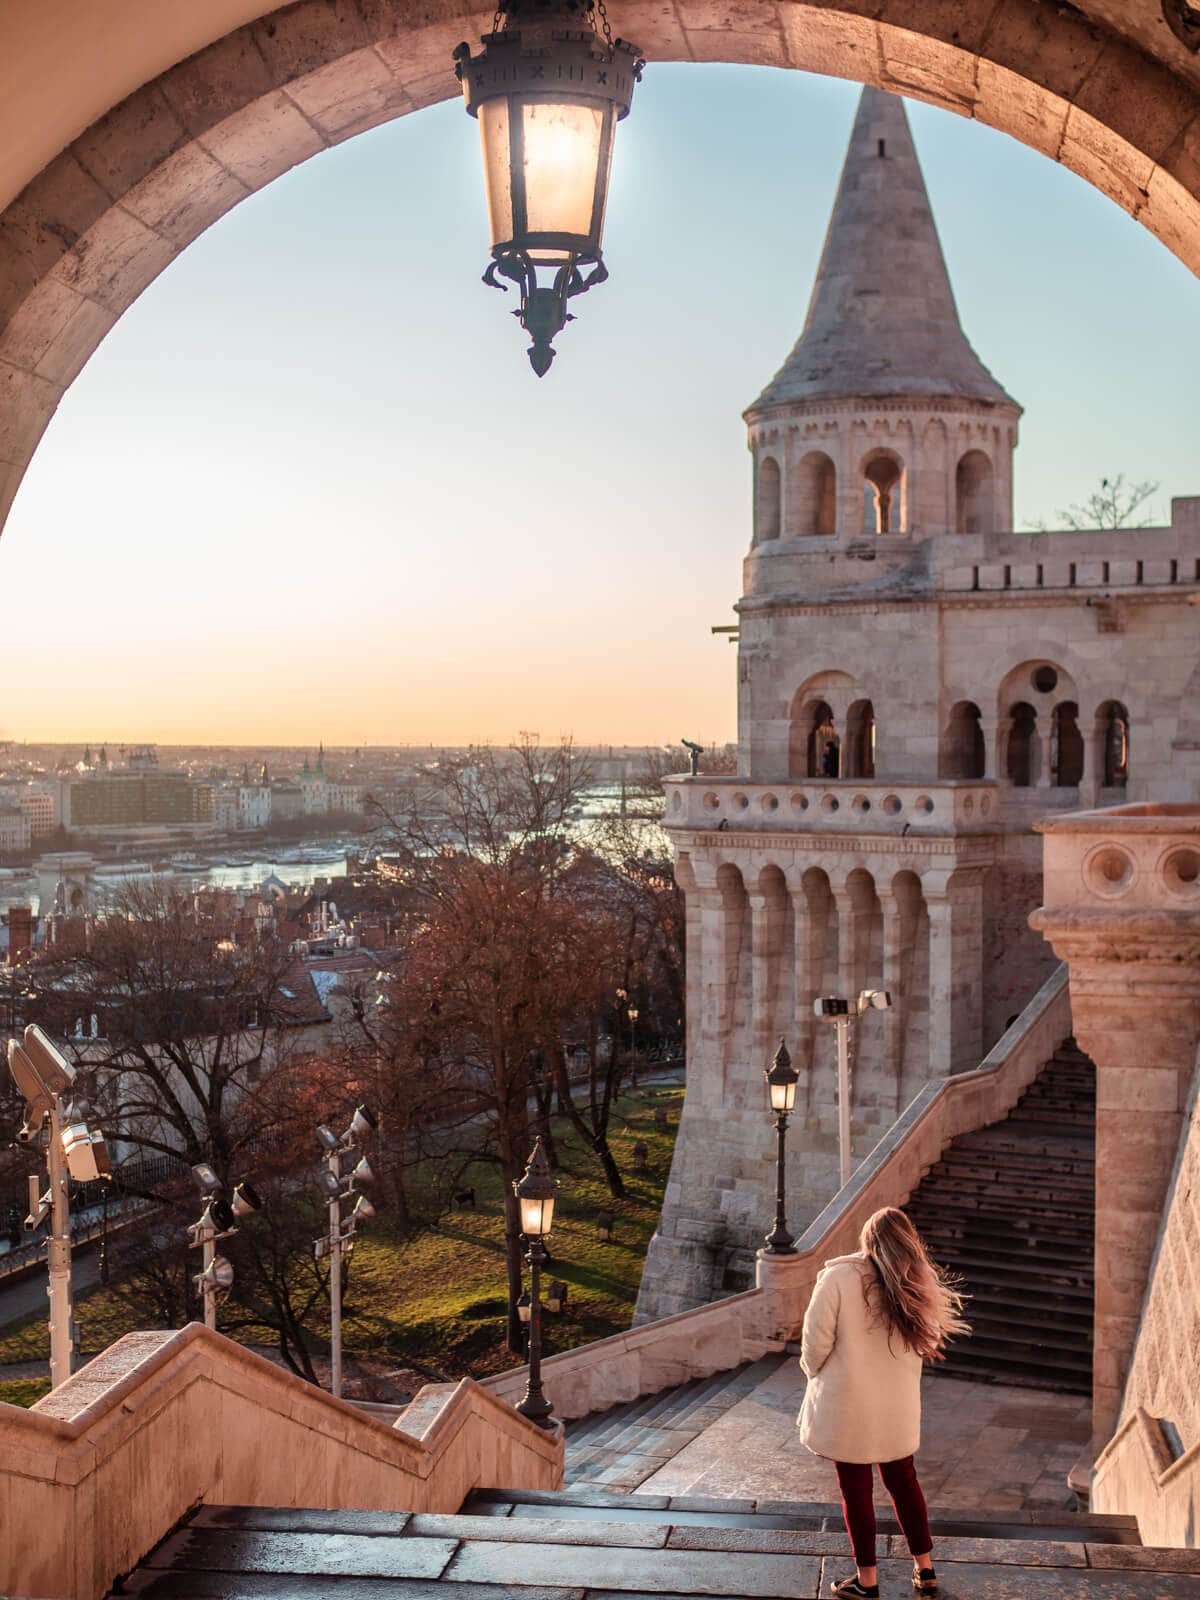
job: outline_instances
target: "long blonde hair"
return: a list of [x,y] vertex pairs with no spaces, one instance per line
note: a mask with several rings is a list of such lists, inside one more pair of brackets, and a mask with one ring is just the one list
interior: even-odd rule
[[903,1211],[887,1206],[870,1217],[861,1230],[860,1248],[875,1269],[874,1294],[867,1294],[888,1326],[889,1334],[897,1333],[908,1349],[926,1361],[943,1360],[945,1343],[953,1336],[971,1331],[961,1314],[965,1298],[954,1282],[931,1261],[918,1231]]

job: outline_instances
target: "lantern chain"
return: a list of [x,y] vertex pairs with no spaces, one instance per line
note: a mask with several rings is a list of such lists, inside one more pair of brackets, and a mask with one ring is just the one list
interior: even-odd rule
[[605,4],[605,0],[594,0],[594,7],[600,20],[606,44],[610,55],[614,52],[614,39]]

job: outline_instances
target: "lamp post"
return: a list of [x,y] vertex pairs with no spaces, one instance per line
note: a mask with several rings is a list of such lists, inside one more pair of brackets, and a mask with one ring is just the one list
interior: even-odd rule
[[526,1392],[516,1410],[540,1427],[548,1429],[554,1425],[551,1418],[552,1404],[543,1391],[541,1380],[541,1308],[540,1285],[541,1268],[545,1258],[544,1241],[551,1230],[557,1185],[553,1178],[539,1137],[535,1141],[525,1174],[513,1186],[519,1205],[522,1231],[528,1240],[527,1258],[531,1274],[529,1298],[529,1359]]
[[[486,285],[505,289],[498,276],[518,286],[520,302],[515,314],[532,341],[528,354],[535,373],[543,377],[555,356],[552,341],[571,318],[566,303],[607,278],[601,244],[616,122],[627,114],[644,62],[639,48],[612,36],[603,0],[500,0],[493,31],[482,38],[483,51],[474,57],[465,41],[452,52],[467,111],[479,121],[493,258],[484,275]],[[539,284],[538,271],[543,268],[551,281]],[[598,17],[603,37],[594,30]]]
[[215,1331],[217,1307],[228,1295],[234,1281],[234,1268],[228,1259],[216,1252],[216,1242],[237,1233],[237,1222],[261,1209],[262,1201],[257,1193],[247,1181],[235,1185],[230,1202],[223,1198],[224,1185],[210,1163],[202,1162],[192,1166],[193,1176],[204,1199],[204,1206],[199,1220],[187,1228],[188,1247],[202,1250],[201,1271],[193,1276],[192,1282],[201,1299],[204,1325]]
[[19,1144],[38,1144],[45,1153],[49,1187],[42,1193],[37,1175],[29,1176],[29,1213],[24,1220],[25,1231],[34,1232],[49,1216],[48,1281],[51,1387],[57,1387],[70,1376],[76,1339],[72,1311],[71,1244],[68,1181],[91,1182],[110,1177],[110,1165],[103,1133],[89,1127],[85,1108],[69,1098],[76,1070],[40,1027],[28,1025],[21,1041],[9,1039],[7,1060],[15,1085],[25,1101],[25,1117],[17,1136]]
[[819,997],[813,1004],[814,1013],[819,1018],[834,1023],[837,1035],[837,1091],[840,1185],[845,1186],[851,1175],[851,1136],[850,1065],[849,1054],[851,1025],[868,1009],[886,1010],[892,1006],[890,992],[883,990],[863,990],[855,999],[833,996]]
[[788,1117],[794,1108],[798,1075],[792,1064],[785,1042],[782,1037],[770,1067],[764,1074],[770,1107],[773,1114],[777,1133],[777,1168],[776,1209],[773,1229],[765,1241],[768,1252],[774,1255],[790,1255],[796,1253],[795,1241],[787,1226],[785,1212],[786,1173],[785,1166],[785,1146]]
[[342,1386],[342,1258],[352,1253],[358,1223],[368,1221],[376,1212],[364,1195],[358,1196],[344,1227],[341,1205],[354,1196],[356,1186],[372,1183],[374,1175],[359,1147],[378,1125],[377,1116],[360,1104],[340,1139],[327,1125],[318,1126],[317,1137],[324,1155],[324,1166],[319,1178],[328,1202],[328,1233],[314,1241],[314,1254],[318,1260],[330,1257],[331,1394],[340,1398]]

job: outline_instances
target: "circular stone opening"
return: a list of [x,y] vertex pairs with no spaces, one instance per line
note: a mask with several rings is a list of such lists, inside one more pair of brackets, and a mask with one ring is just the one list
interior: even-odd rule
[[742,793],[738,793],[733,796],[733,806],[737,809],[744,810],[748,807],[749,803],[747,796]]
[[1200,896],[1200,852],[1190,847],[1180,847],[1169,852],[1162,864],[1161,869],[1166,887],[1173,893],[1185,896]]
[[810,802],[807,795],[800,793],[794,793],[791,797],[790,804],[793,811],[802,813],[808,810]]
[[762,797],[761,804],[761,808],[765,814],[774,812],[778,809],[779,803],[778,798],[773,794],[768,794]]
[[821,804],[821,808],[824,813],[829,814],[837,812],[839,808],[839,802],[836,796],[827,793],[822,799]]
[[715,810],[719,809],[720,803],[719,797],[713,792],[707,792],[703,798],[703,803],[706,808],[710,810]]
[[1107,897],[1118,896],[1127,890],[1134,876],[1134,863],[1129,854],[1123,849],[1115,845],[1107,844],[1096,848],[1085,861],[1084,872],[1085,881],[1094,892]]
[[934,809],[934,802],[928,795],[920,795],[914,802],[914,811],[920,814],[927,815],[932,813]]
[[1032,675],[1032,682],[1035,689],[1042,694],[1050,693],[1057,687],[1059,679],[1057,671],[1052,666],[1044,665],[1037,668]]
[[852,808],[856,814],[864,815],[871,810],[871,801],[864,795],[856,795],[852,801]]
[[893,794],[885,796],[882,802],[882,807],[886,814],[892,816],[898,815],[902,808],[902,803],[899,797]]

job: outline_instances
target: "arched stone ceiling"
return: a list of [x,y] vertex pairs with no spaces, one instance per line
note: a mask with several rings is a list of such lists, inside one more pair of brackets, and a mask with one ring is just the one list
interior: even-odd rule
[[[277,9],[244,0],[0,0],[0,204],[0,408],[0,523],[58,400],[120,314],[187,243],[232,206],[301,160],[366,129],[457,93],[449,56],[454,45],[486,31],[492,15],[444,0],[307,0]],[[721,61],[798,68],[873,84],[977,118],[1071,168],[1118,202],[1191,267],[1200,271],[1200,58],[1177,39],[1150,0],[768,0],[613,0],[613,26],[657,60]]]

